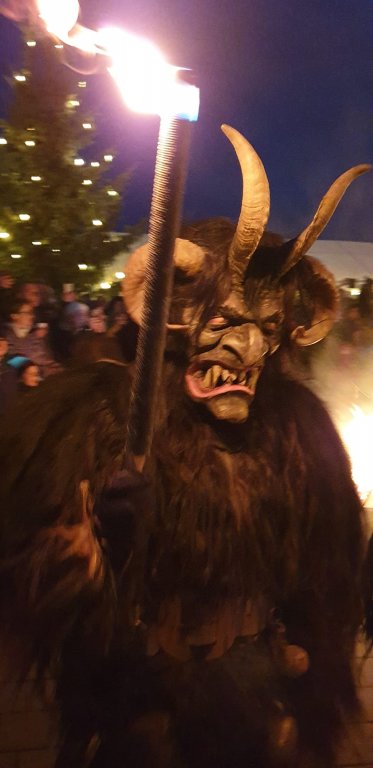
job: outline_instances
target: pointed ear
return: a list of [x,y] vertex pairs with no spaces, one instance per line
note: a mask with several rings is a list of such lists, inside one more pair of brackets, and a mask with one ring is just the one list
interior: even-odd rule
[[312,316],[306,325],[299,325],[291,331],[291,340],[299,346],[309,346],[322,340],[331,329],[336,319],[339,306],[339,295],[333,275],[326,267],[313,257],[308,256],[303,258],[303,263],[308,269],[304,270],[304,278],[300,279],[299,290],[308,306],[312,307]]
[[[127,263],[125,269],[126,276],[123,281],[122,286],[122,295],[127,310],[132,319],[139,325],[141,324],[141,317],[144,298],[144,284],[149,252],[148,244],[145,244],[134,251]],[[186,276],[191,277],[199,272],[203,267],[205,257],[203,249],[188,240],[177,238],[175,243],[174,260],[175,267],[182,271]],[[175,330],[184,330],[184,325],[173,325],[167,324],[169,328]]]

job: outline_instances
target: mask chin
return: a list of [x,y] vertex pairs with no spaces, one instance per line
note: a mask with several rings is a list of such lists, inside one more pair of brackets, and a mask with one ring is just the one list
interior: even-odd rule
[[249,415],[250,406],[252,401],[253,400],[242,393],[237,392],[237,393],[218,395],[204,403],[211,414],[217,419],[227,421],[231,423],[242,423],[246,421]]

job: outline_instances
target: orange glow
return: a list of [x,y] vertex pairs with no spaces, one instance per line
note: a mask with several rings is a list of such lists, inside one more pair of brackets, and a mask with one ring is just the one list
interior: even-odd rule
[[366,414],[356,405],[351,408],[349,417],[345,419],[338,425],[340,434],[351,459],[352,469],[352,474],[362,502],[367,504],[373,490],[373,459],[372,446],[373,424],[373,413]]

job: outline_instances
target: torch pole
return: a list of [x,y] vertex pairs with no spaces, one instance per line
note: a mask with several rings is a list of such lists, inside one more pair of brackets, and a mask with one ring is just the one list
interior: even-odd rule
[[149,253],[145,277],[144,302],[136,355],[133,385],[130,402],[126,449],[127,457],[132,458],[136,468],[141,472],[151,445],[155,410],[159,389],[166,337],[166,328],[169,312],[173,280],[173,256],[175,241],[179,231],[183,196],[190,142],[191,124],[188,119],[177,117],[161,118],[149,226]]

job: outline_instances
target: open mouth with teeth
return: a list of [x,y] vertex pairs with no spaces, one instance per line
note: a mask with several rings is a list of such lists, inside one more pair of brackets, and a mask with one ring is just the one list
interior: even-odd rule
[[255,388],[259,375],[260,369],[256,367],[240,369],[232,369],[219,362],[206,361],[203,363],[190,367],[187,372],[185,377],[186,387],[188,392],[193,399],[210,399],[218,395],[229,394],[236,392],[240,392],[249,397],[253,397],[255,392]]

